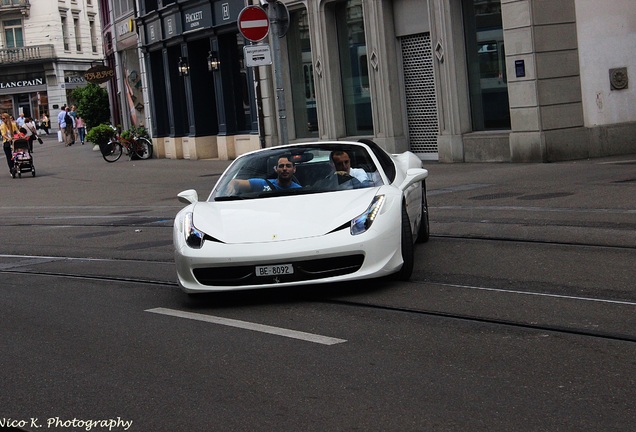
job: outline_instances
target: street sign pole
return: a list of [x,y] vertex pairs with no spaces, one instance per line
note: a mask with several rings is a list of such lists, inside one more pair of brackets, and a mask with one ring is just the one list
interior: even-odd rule
[[272,35],[271,41],[273,58],[273,64],[275,80],[277,105],[278,109],[278,119],[280,144],[284,145],[288,143],[288,135],[286,109],[285,97],[283,85],[282,68],[282,58],[280,46],[280,30],[279,15],[277,9],[282,4],[276,0],[267,0],[268,4],[268,16],[270,23]]

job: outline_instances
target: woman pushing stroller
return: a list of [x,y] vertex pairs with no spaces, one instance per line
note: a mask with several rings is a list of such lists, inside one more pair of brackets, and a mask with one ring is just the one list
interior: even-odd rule
[[12,146],[15,134],[19,133],[19,130],[15,122],[14,123],[8,113],[3,113],[1,119],[2,117],[2,122],[0,124],[0,132],[2,136],[3,148],[7,161],[10,172],[13,178],[13,170],[14,166],[13,155],[13,150]]

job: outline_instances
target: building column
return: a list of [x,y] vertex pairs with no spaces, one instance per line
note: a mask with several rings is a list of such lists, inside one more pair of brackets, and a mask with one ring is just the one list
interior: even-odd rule
[[398,45],[396,41],[393,12],[393,2],[368,2],[364,4],[365,23],[368,27],[367,36],[367,54],[369,65],[369,80],[371,89],[372,111],[374,130],[374,140],[388,151],[392,153],[399,153],[409,150],[405,132],[405,118],[401,91],[397,91],[399,87],[401,67],[396,66],[400,63],[401,56],[397,49]]
[[584,158],[589,156],[589,136],[584,126],[574,0],[564,0],[557,2],[542,0],[502,0],[502,11],[509,83],[509,94],[512,132],[510,136],[511,161],[516,162],[544,162],[558,160]]
[[431,40],[433,48],[434,62],[434,70],[437,84],[438,112],[440,133],[438,139],[439,162],[464,162],[464,153],[463,134],[471,130],[471,120],[468,83],[466,75],[467,66],[465,55],[461,2],[452,0],[431,0],[428,2],[431,27]]

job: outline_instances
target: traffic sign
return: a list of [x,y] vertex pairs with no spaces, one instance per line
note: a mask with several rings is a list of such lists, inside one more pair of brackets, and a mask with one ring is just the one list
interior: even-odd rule
[[261,44],[257,45],[244,45],[244,54],[246,62],[246,67],[264,66],[272,64],[272,60],[270,46],[267,44]]
[[257,42],[265,38],[269,31],[269,21],[266,10],[258,6],[246,6],[239,14],[237,22],[238,22],[238,28],[241,34],[247,39],[253,42]]

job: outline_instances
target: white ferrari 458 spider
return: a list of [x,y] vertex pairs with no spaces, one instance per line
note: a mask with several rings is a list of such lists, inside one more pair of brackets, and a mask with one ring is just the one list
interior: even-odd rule
[[391,275],[400,280],[409,280],[413,269],[414,243],[427,241],[429,237],[429,223],[425,181],[428,175],[419,158],[411,152],[391,155],[370,140],[355,142],[315,142],[268,148],[242,155],[233,161],[217,182],[207,200],[199,201],[195,190],[180,192],[179,199],[188,205],[176,215],[173,235],[178,283],[186,293],[194,293],[337,282],[381,277]]

